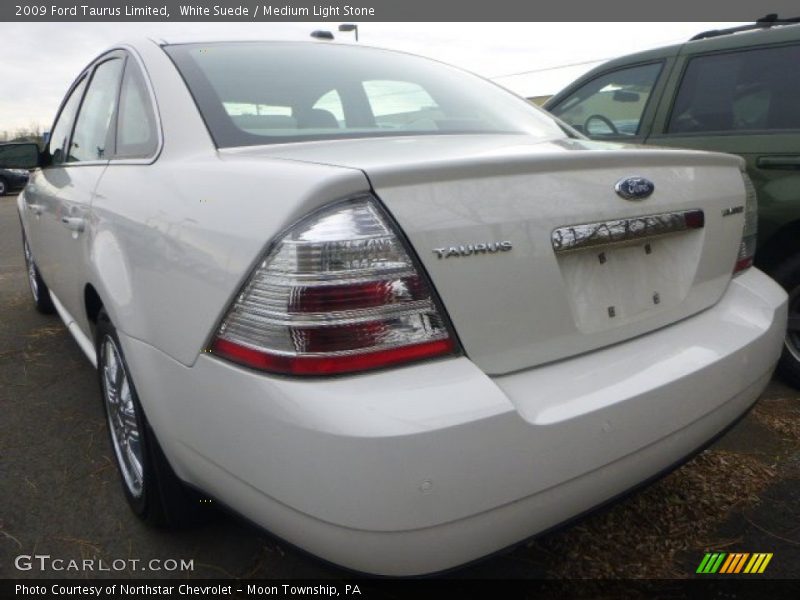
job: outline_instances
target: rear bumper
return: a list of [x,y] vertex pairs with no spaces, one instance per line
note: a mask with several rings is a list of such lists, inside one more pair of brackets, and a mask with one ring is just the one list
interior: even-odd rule
[[598,505],[669,467],[708,441],[748,409],[763,390],[780,355],[786,320],[786,294],[762,272],[752,269],[733,280],[723,299],[714,307],[684,321],[639,338],[578,357],[500,377],[489,378],[466,358],[455,358],[364,375],[312,381],[264,376],[204,355],[187,368],[146,344],[123,336],[122,343],[147,415],[178,474],[250,519],[295,544],[336,563],[362,571],[396,575],[438,571],[475,559],[540,532]]

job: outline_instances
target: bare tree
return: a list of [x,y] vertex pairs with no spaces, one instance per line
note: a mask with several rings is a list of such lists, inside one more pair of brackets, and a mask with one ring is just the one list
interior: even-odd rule
[[[14,142],[35,142],[39,144],[43,144],[42,126],[37,122],[32,121],[28,127],[22,127],[15,129],[11,139]],[[8,140],[8,131],[3,131],[4,140]]]

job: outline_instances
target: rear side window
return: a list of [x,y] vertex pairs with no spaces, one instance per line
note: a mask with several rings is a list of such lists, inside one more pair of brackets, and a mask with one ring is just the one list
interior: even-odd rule
[[122,72],[123,60],[116,58],[101,63],[97,66],[82,103],[70,144],[67,162],[95,161],[108,158],[107,148],[113,139],[112,124]]
[[48,144],[48,151],[52,159],[52,164],[57,165],[65,162],[66,154],[66,148],[80,101],[86,86],[86,78],[84,77],[74,88],[65,102],[61,111],[53,127]]
[[154,112],[144,79],[137,65],[130,58],[126,64],[121,90],[117,128],[117,137],[116,158],[135,158],[150,157],[156,152],[158,144],[158,137],[156,121]]
[[800,128],[800,46],[786,46],[696,57],[690,60],[683,76],[667,129],[668,133],[687,133],[763,131]]
[[662,68],[662,63],[657,63],[626,68],[602,75],[586,83],[557,105],[550,109],[552,113],[579,131],[590,137],[615,137],[634,136],[638,134],[642,117]]

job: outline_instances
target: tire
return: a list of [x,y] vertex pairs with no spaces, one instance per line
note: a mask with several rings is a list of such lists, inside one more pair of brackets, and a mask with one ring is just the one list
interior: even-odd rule
[[4,196],[5,195],[9,192],[10,188],[8,184],[5,179],[1,178],[0,179],[0,196]]
[[51,314],[56,311],[51,299],[48,288],[41,276],[35,263],[28,243],[26,238],[23,233],[23,248],[29,285],[36,309],[43,314]]
[[96,341],[99,385],[114,458],[121,476],[123,492],[132,511],[143,521],[151,526],[171,528],[191,526],[205,520],[210,511],[206,500],[182,483],[169,464],[145,415],[123,353],[116,330],[105,311],[101,310],[97,320]]
[[770,274],[789,294],[789,325],[786,335],[783,352],[778,367],[778,374],[786,383],[800,390],[800,253],[787,259],[776,267]]

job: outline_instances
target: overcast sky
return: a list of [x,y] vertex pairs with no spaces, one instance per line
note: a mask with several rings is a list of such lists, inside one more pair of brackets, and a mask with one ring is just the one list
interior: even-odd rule
[[[735,25],[731,23],[364,23],[359,26],[359,43],[407,51],[447,62],[488,77],[522,95],[533,96],[552,94],[586,71],[605,60],[639,50],[685,41],[699,31]],[[315,29],[334,29],[338,23],[4,23],[0,24],[0,38],[3,42],[0,70],[0,133],[37,123],[47,131],[66,89],[81,69],[105,48],[124,39],[141,36],[183,39],[188,38],[309,39],[308,34]],[[336,32],[336,43],[353,43],[353,34]]]

